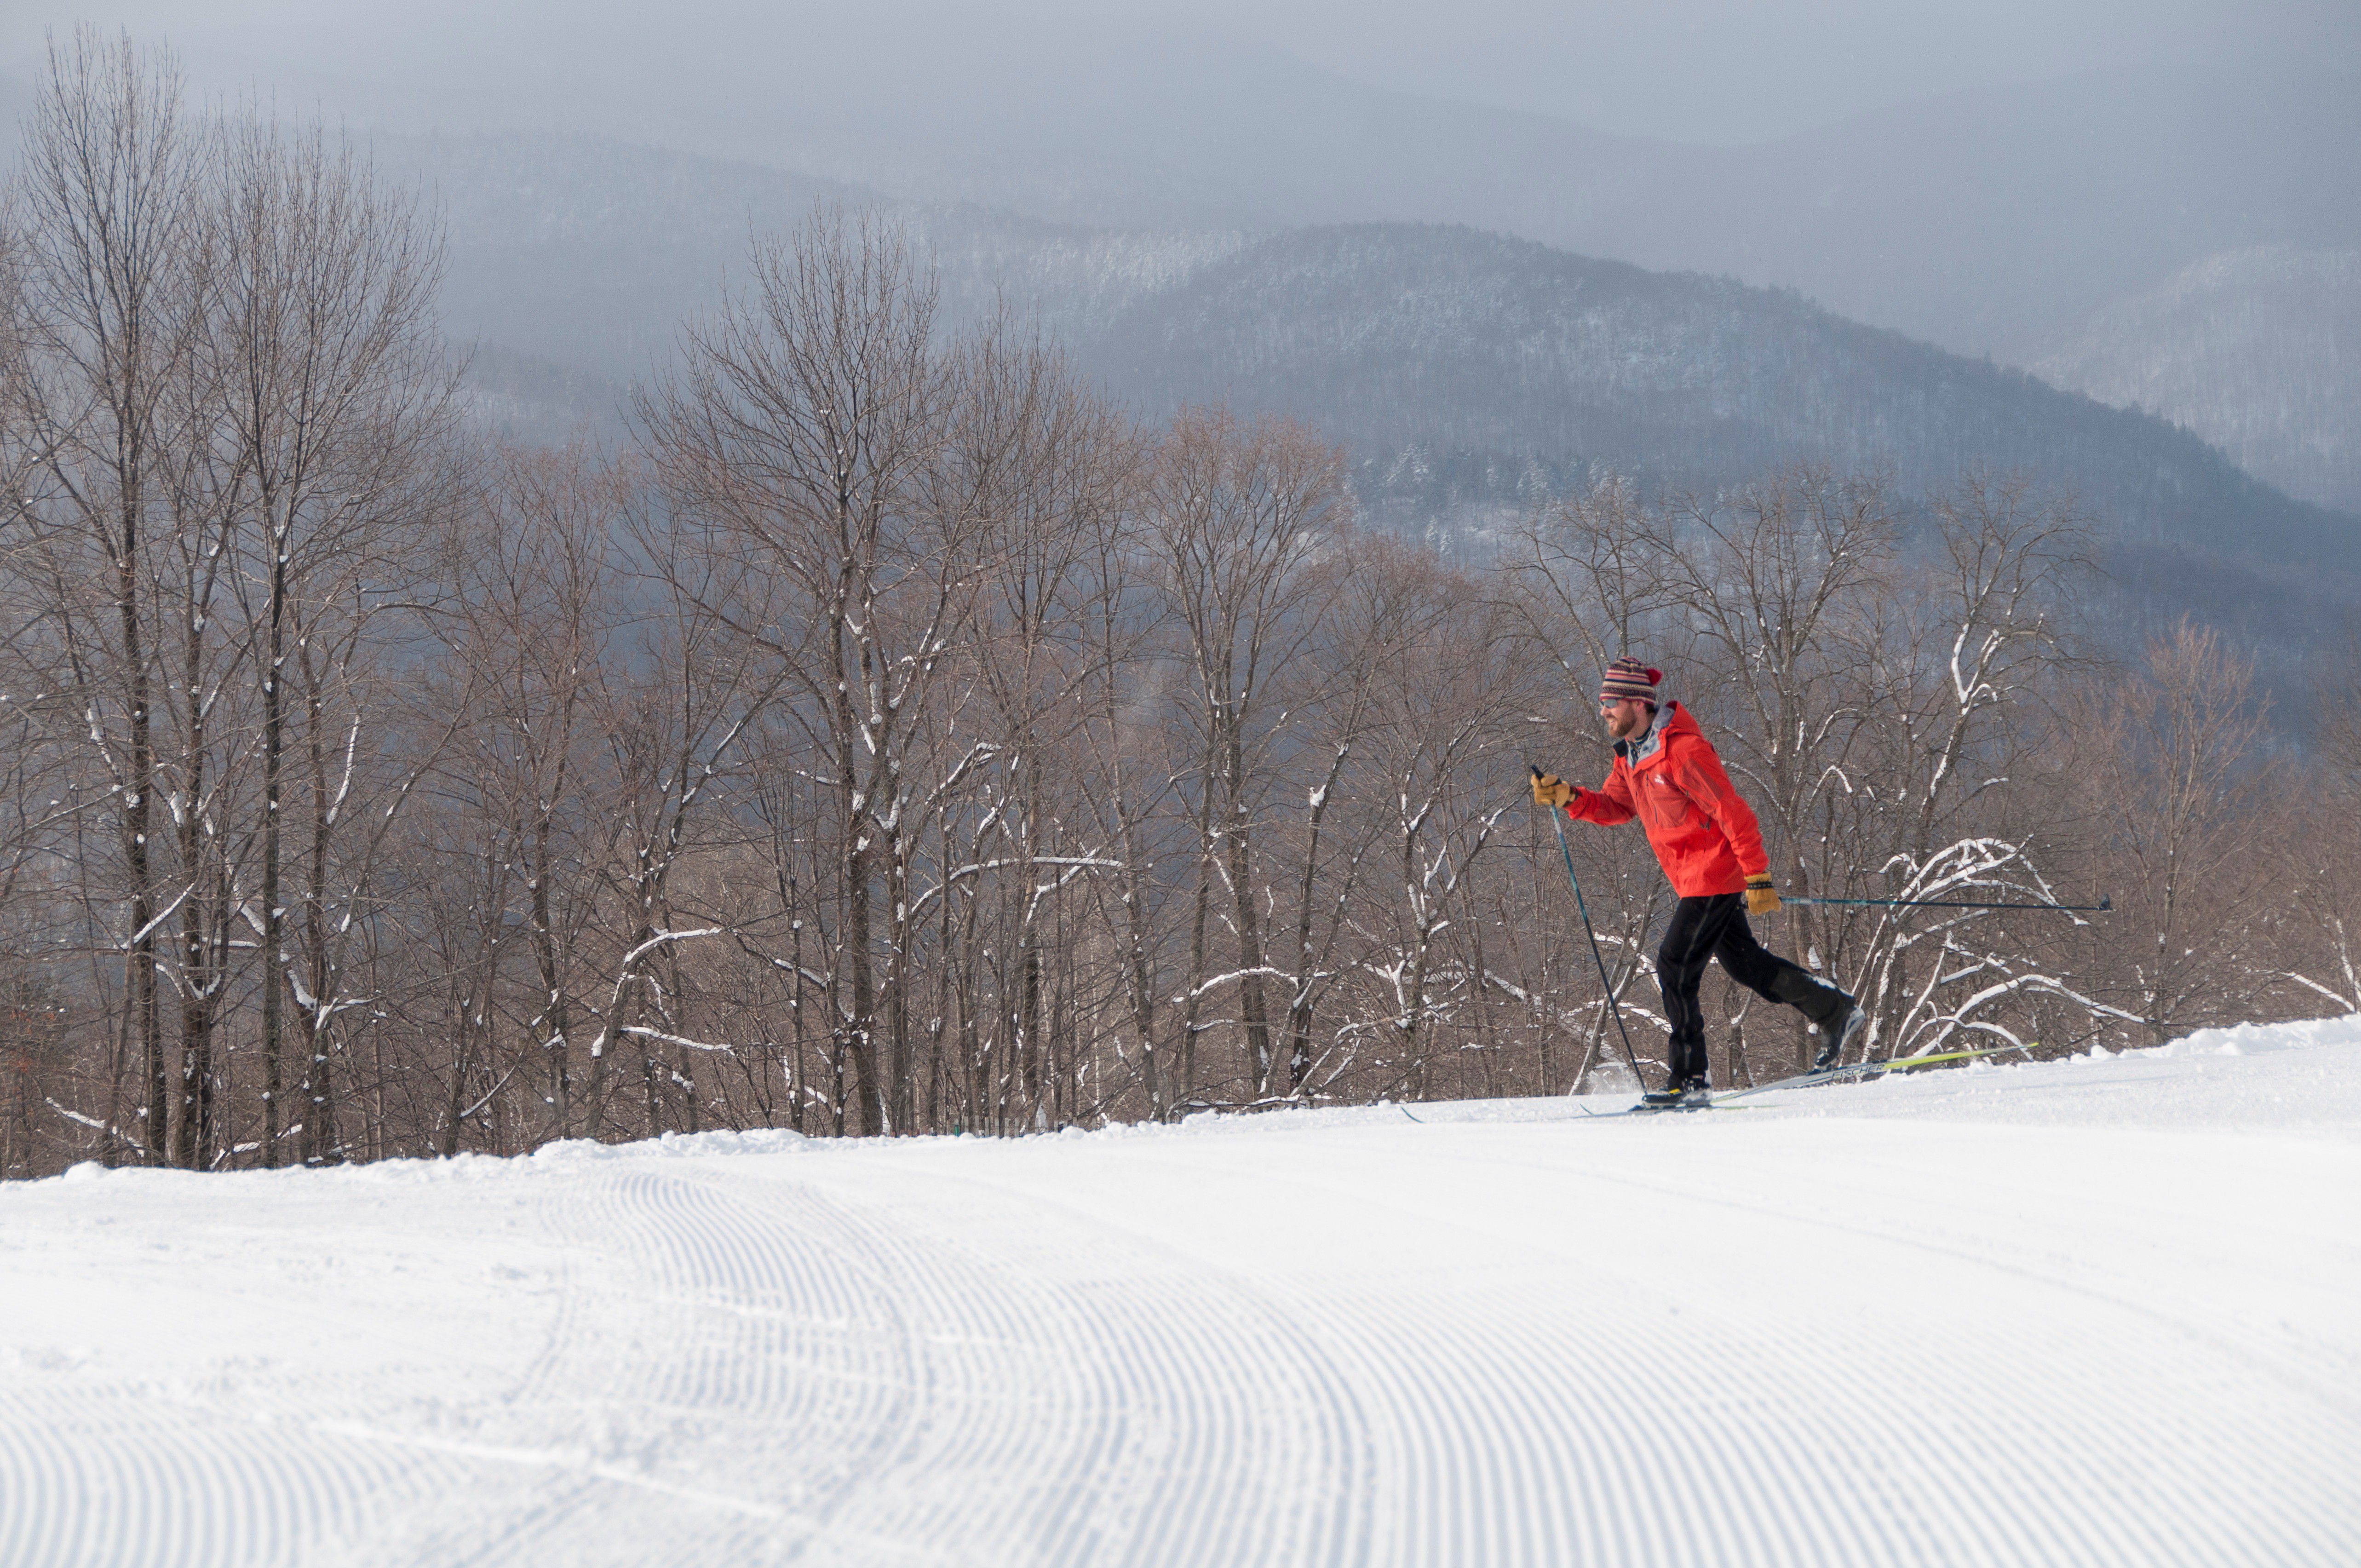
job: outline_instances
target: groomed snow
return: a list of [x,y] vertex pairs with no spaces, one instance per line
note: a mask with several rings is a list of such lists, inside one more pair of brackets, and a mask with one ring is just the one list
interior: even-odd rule
[[0,1564],[1103,1563],[2351,1563],[2361,1556],[2361,1017],[2211,1033],[2154,1051],[1772,1095],[1699,1117],[1594,1120],[1571,1100],[1321,1112],[1042,1138],[833,1145],[772,1134],[225,1178],[89,1168],[0,1190]]

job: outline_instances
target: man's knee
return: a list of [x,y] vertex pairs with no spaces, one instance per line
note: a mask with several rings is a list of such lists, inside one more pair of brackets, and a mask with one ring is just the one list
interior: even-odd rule
[[1661,948],[1656,958],[1656,973],[1660,990],[1667,996],[1694,996],[1698,991],[1706,966],[1705,960],[1694,958],[1678,958]]

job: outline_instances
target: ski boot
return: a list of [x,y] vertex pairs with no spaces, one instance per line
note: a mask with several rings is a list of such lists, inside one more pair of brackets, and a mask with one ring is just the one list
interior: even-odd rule
[[1667,1085],[1664,1090],[1649,1091],[1643,1094],[1641,1105],[1637,1109],[1643,1113],[1700,1110],[1710,1105],[1710,1083],[1706,1078],[1693,1078]]
[[1847,996],[1842,1011],[1830,1022],[1817,1028],[1823,1041],[1811,1067],[1813,1071],[1827,1071],[1836,1067],[1864,1031],[1869,1022],[1867,1013],[1852,999]]

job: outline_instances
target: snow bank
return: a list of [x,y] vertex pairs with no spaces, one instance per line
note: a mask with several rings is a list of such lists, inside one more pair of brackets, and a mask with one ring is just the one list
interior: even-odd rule
[[2331,1046],[2361,1046],[2361,1013],[2340,1017],[2268,1025],[2242,1024],[2224,1028],[2202,1029],[2157,1047],[2125,1054],[2166,1059],[2196,1055],[2238,1056]]

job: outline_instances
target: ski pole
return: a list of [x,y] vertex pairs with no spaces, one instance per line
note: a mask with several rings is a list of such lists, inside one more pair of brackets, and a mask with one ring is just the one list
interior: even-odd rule
[[1881,907],[2046,910],[2062,912],[2107,912],[2111,910],[2111,895],[2104,895],[2096,905],[2068,905],[2049,904],[1982,901],[1949,901],[1894,899],[1864,899],[1809,896],[1782,897],[1781,903],[1811,905],[1854,905]]
[[1628,1038],[1614,990],[1599,951],[1573,864],[1558,811],[1549,807],[1551,817],[1590,948],[1604,987],[1606,1004],[1612,1013],[1624,1052],[1638,1082],[1644,1088],[1644,1079]]

